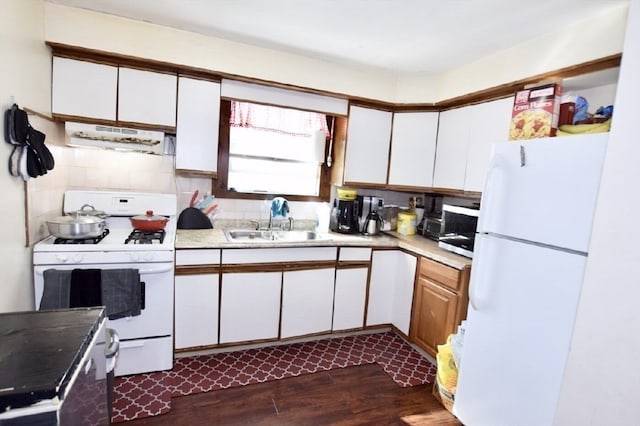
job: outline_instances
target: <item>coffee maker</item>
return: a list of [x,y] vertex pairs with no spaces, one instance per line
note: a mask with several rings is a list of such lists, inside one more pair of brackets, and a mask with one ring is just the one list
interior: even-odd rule
[[348,234],[357,233],[359,232],[360,204],[357,198],[352,199],[351,197],[339,197],[334,200],[330,221],[330,230],[336,232]]
[[384,204],[383,198],[375,196],[362,196],[358,195],[356,198],[359,204],[360,209],[359,216],[359,225],[360,229],[363,233],[367,233],[365,227],[366,229],[366,224],[369,217],[372,213],[376,216],[382,216]]
[[355,200],[358,200],[360,208],[359,217],[361,228],[365,221],[368,215],[373,212],[376,212],[380,215],[382,215],[382,211],[384,204],[383,198],[374,196],[362,196],[358,195]]

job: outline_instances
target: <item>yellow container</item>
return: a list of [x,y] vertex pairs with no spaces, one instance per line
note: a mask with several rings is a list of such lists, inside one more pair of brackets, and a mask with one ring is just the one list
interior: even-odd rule
[[347,200],[345,201],[355,200],[357,195],[357,190],[353,189],[343,188],[337,188],[337,193],[339,201],[340,200]]
[[403,212],[399,212],[397,216],[397,232],[403,235],[416,235],[417,217],[415,213],[408,211]]

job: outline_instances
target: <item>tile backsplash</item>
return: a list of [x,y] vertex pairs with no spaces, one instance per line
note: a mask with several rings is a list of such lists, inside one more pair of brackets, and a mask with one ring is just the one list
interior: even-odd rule
[[[212,181],[207,178],[175,176],[174,169],[175,156],[169,155],[159,155],[73,147],[65,145],[64,125],[36,116],[29,116],[31,125],[46,134],[46,144],[54,156],[56,166],[45,175],[26,182],[28,245],[35,243],[48,235],[46,220],[63,214],[62,207],[64,191],[68,189],[132,191],[139,192],[175,193],[178,198],[178,213],[188,206],[193,192],[197,189],[201,197],[211,192]],[[216,200],[218,207],[214,219],[222,222],[230,220],[251,220],[268,221],[270,209],[270,200],[221,199]],[[300,221],[316,221],[319,215],[328,215],[331,203],[336,195],[333,187],[330,203],[290,201],[290,217]],[[386,205],[408,206],[409,198],[426,195],[382,190],[358,189],[359,195],[383,197]]]
[[[55,167],[45,175],[34,179],[29,179],[26,184],[28,241],[29,246],[47,236],[46,220],[62,215],[63,192],[68,189],[99,190],[114,190],[142,192],[175,193],[178,198],[178,211],[188,207],[193,192],[197,189],[202,196],[211,192],[211,179],[205,178],[174,176],[174,156],[168,155],[162,156],[138,153],[73,147],[65,145],[64,125],[36,116],[29,116],[32,126],[46,134],[45,142],[55,159]],[[268,220],[271,201],[257,200],[217,199],[218,207],[215,219],[239,219]],[[319,206],[328,203],[306,202],[290,202],[290,216],[299,220],[315,220]]]
[[55,160],[55,168],[42,177],[29,179],[26,183],[28,245],[32,244],[47,236],[46,220],[62,215],[63,192],[68,189],[137,191],[142,192],[176,193],[177,189],[174,173],[174,157],[108,150],[70,147],[65,145],[64,125],[34,115],[29,117],[31,125],[46,134],[45,142]]

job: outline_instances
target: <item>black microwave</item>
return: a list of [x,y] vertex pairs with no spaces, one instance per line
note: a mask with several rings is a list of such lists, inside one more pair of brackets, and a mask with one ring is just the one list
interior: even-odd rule
[[474,206],[464,206],[444,204],[442,210],[442,231],[438,241],[439,247],[452,252],[471,258],[473,254],[473,250],[479,212],[479,208]]

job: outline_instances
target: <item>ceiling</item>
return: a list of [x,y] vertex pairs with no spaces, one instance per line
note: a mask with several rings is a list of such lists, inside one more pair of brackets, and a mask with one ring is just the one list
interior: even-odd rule
[[53,3],[91,10],[161,25],[347,65],[377,68],[398,74],[437,73],[450,70],[524,41],[629,2],[629,0],[541,0],[531,1],[505,0],[143,0],[46,0]]

